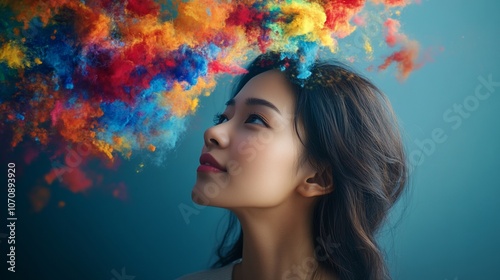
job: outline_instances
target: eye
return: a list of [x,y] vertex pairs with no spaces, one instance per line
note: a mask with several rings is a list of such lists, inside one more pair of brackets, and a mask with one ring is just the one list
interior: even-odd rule
[[[246,122],[247,123],[252,123],[259,124],[258,122],[267,127],[269,127],[266,122],[264,117],[256,113],[251,113],[253,114],[250,114]],[[214,125],[218,125],[224,122],[224,120],[229,120],[225,114],[217,113],[216,112],[213,119]]]
[[213,121],[215,126],[216,125],[221,124],[225,118],[226,120],[228,119],[225,114],[216,113],[214,116]]
[[256,113],[252,113],[247,120],[248,121],[252,120],[253,121],[260,121],[262,125],[266,126],[267,128],[268,126],[266,122],[262,116]]

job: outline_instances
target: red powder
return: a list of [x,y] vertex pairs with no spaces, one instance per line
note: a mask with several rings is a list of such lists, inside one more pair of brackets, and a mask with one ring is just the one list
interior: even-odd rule
[[333,0],[326,4],[325,3],[325,7],[326,19],[325,26],[330,29],[335,30],[337,26],[345,24],[349,21],[351,16],[359,11],[365,4],[365,0]]
[[394,62],[396,63],[401,76],[399,77],[402,79],[406,79],[412,71],[420,67],[416,65],[415,61],[418,55],[418,48],[415,47],[411,48],[404,48],[399,51],[394,53],[385,59],[384,63],[377,68],[380,70],[385,70],[388,66]]
[[[176,63],[174,59],[166,59],[164,62],[165,66],[169,67],[167,68],[172,68],[176,67],[177,64]],[[162,70],[163,72],[163,69]]]
[[396,46],[394,45],[399,42],[405,37],[398,33],[398,32],[400,25],[399,21],[389,18],[384,23],[385,28],[387,29],[386,42],[390,47]]
[[145,65],[150,64],[153,59],[153,55],[152,55],[149,47],[144,43],[138,43],[129,48],[124,51],[124,55],[125,59],[132,61],[134,64],[138,64]]
[[62,183],[65,185],[74,193],[83,192],[92,186],[92,181],[88,178],[87,177],[83,171],[78,168],[74,168],[69,172],[65,172],[62,176]]
[[130,75],[133,70],[135,66],[132,61],[128,60],[115,60],[111,66],[111,70],[110,68],[112,74],[109,81],[112,85],[121,85],[126,84],[130,77]]
[[249,7],[243,4],[238,4],[236,7],[226,20],[226,24],[229,26],[233,25],[236,26],[241,26],[245,27],[245,31],[248,43],[258,41],[259,50],[263,53],[265,53],[270,44],[268,30],[267,31],[263,28],[262,23],[269,14],[268,12],[260,11],[257,8]]
[[160,10],[160,6],[152,0],[128,0],[128,2],[126,8],[129,11],[138,15],[139,16],[144,16],[150,14],[156,16],[158,15]]
[[24,156],[24,160],[25,164],[30,164],[34,161],[33,160],[37,158],[40,152],[39,151],[32,148],[28,148],[25,153]]
[[109,101],[120,100],[127,103],[132,104],[136,95],[143,90],[148,88],[150,82],[153,77],[162,71],[166,71],[165,64],[153,57],[152,52],[146,45],[141,43],[128,48],[123,55],[116,55],[108,65],[99,65],[94,67],[88,66],[86,69],[87,75],[81,85],[87,87],[89,92],[100,101]]
[[231,25],[243,26],[247,26],[251,23],[258,24],[264,19],[265,13],[257,10],[257,9],[249,7],[243,4],[238,4],[236,7],[226,20],[226,24]]
[[51,112],[50,114],[51,116],[51,120],[52,126],[55,126],[59,117],[60,114],[63,109],[62,101],[58,100],[55,103],[54,107]]
[[243,74],[247,72],[247,70],[237,65],[226,65],[222,64],[218,61],[211,61],[208,66],[209,70],[209,72],[217,74],[218,73],[226,73],[230,74],[237,75]]
[[387,6],[405,6],[407,1],[408,0],[385,0],[384,3]]
[[122,80],[123,85],[127,86],[131,89],[129,95],[134,96],[144,89],[148,88],[150,82],[153,77],[162,71],[164,67],[161,64],[154,60],[155,56],[153,50],[144,43],[138,43],[127,49],[124,53],[124,58],[128,60],[134,64],[133,69],[141,69],[141,71],[145,71],[146,73],[142,72],[141,74],[135,74],[131,72],[132,76],[129,76],[127,80]]

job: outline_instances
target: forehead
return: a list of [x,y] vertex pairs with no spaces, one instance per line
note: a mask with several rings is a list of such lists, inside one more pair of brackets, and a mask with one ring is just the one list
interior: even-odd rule
[[291,114],[293,111],[295,100],[292,87],[287,80],[284,74],[277,70],[270,70],[257,75],[249,80],[241,90],[234,98],[237,104],[238,104],[250,97],[255,98],[263,99],[268,101],[275,105],[281,112]]

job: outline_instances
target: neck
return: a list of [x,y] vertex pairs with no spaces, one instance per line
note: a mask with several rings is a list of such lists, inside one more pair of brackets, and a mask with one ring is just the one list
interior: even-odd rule
[[233,279],[241,280],[252,279],[309,279],[317,265],[314,256],[314,240],[312,230],[312,201],[306,201],[286,203],[273,208],[261,209],[241,209],[233,210],[238,217],[243,231],[243,244],[242,261],[239,265],[235,266]]

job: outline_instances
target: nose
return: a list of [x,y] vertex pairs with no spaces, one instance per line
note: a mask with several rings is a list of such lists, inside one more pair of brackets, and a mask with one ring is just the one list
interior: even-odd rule
[[207,129],[204,134],[204,138],[205,146],[209,148],[212,147],[216,147],[223,148],[228,146],[229,142],[229,136],[227,130],[228,129],[224,127],[224,124],[218,124],[220,125],[213,126]]

